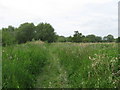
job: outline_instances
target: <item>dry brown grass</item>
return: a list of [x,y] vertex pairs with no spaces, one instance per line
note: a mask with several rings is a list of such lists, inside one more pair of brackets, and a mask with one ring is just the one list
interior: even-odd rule
[[28,42],[26,43],[35,44],[44,44],[45,42],[38,40],[40,41],[36,41]]

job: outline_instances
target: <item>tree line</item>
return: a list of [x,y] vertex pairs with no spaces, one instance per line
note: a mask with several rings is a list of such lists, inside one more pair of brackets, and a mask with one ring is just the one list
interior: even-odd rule
[[0,32],[2,31],[2,45],[5,46],[15,44],[27,43],[26,42],[34,40],[34,41],[39,40],[44,41],[49,43],[56,42],[74,42],[78,43],[82,42],[86,43],[84,42],[94,42],[92,43],[99,42],[113,42],[118,41],[118,37],[116,40],[113,35],[108,35],[102,38],[101,36],[97,36],[93,34],[89,35],[86,36],[81,33],[77,32],[79,31],[74,31],[74,35],[72,36],[66,37],[57,35],[53,27],[48,23],[40,23],[37,25],[36,26],[32,23],[29,23],[27,22],[20,25],[20,26],[16,28],[12,26],[8,26],[7,28],[2,28]]
[[69,42],[67,41],[72,42],[78,42],[76,43],[85,42],[83,43],[88,42],[93,42],[91,43],[100,42],[118,42],[118,38],[114,38],[114,36],[110,34],[106,36],[105,36],[102,38],[101,36],[97,36],[93,34],[89,35],[84,36],[86,35],[81,35],[83,34],[78,32],[80,31],[74,31],[74,35],[72,36],[67,37],[61,36],[59,36],[58,41],[63,42]]
[[50,43],[51,42],[55,42],[56,38],[56,32],[55,34],[54,29],[50,24],[46,23],[41,23],[36,26],[32,23],[25,23],[21,24],[18,28],[16,28],[12,26],[8,26],[8,28],[2,28],[2,45],[4,46],[14,44],[18,43],[16,44],[26,43],[28,41],[37,40],[46,41]]

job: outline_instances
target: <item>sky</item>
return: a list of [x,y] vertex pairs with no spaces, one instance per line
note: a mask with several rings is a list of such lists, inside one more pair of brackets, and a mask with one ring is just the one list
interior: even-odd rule
[[94,34],[98,36],[102,36],[102,37],[107,35],[110,34],[114,35],[114,37],[117,37],[118,35],[118,1],[120,0],[0,0],[0,29],[4,27],[9,27],[7,26],[11,25],[15,27],[19,27],[20,24],[27,22],[32,22],[36,25],[40,23],[40,22],[49,23],[54,27],[55,31],[58,35],[69,36],[74,34],[74,31],[78,31],[82,33],[83,35]]

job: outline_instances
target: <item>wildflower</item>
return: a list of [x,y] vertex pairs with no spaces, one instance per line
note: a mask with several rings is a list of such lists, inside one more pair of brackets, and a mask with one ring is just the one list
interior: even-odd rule
[[108,77],[110,82],[111,80],[112,82],[112,77],[111,76]]
[[115,82],[112,83],[115,84]]
[[12,56],[8,57],[11,59],[12,59]]
[[91,60],[92,59],[89,55],[89,59]]
[[92,60],[95,60],[97,58],[92,58]]
[[17,88],[20,88],[18,85]]
[[51,84],[51,82],[48,83]]
[[92,67],[96,66],[94,65],[96,64],[92,64]]
[[93,54],[96,56],[97,56],[97,54]]

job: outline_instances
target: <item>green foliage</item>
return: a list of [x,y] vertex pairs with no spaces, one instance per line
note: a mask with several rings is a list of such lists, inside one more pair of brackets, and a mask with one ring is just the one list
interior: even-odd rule
[[2,31],[2,45],[4,46],[11,45],[17,43],[17,41],[15,37],[15,33],[13,28],[9,26],[8,28],[3,28]]
[[67,37],[67,42],[72,42],[72,36],[68,36],[70,37]]
[[75,35],[74,33],[73,37],[69,37],[72,39],[69,41],[78,42],[76,43],[81,42],[102,42],[102,38],[100,36],[96,36],[92,34],[93,35],[89,35],[85,36],[81,34],[83,33],[79,33],[78,31],[75,31]]
[[3,87],[6,88],[10,87],[13,88],[13,87],[20,88],[36,87],[36,83],[38,83],[39,87],[46,87],[61,88],[59,87],[68,88],[114,88],[119,87],[119,78],[116,73],[117,73],[119,64],[118,61],[118,54],[117,50],[118,48],[116,43],[105,43],[107,44],[101,43],[97,44],[93,43],[80,43],[82,44],[76,43],[58,43],[46,44],[26,43],[28,44],[17,45],[13,47],[14,46],[8,46],[3,48],[3,76],[2,74],[3,82]]
[[17,45],[13,47],[13,46],[4,47],[2,51],[3,58],[2,60],[3,62],[2,66],[3,70],[2,77],[3,88],[30,88],[34,87],[35,81],[36,81],[36,77],[39,73],[43,72],[41,71],[43,67],[47,62],[48,53],[46,47],[46,46],[30,44],[24,44],[22,45]]
[[66,71],[68,83],[67,83],[69,88],[104,88],[114,88],[119,86],[118,81],[119,83],[119,79],[118,77],[116,78],[113,73],[114,73],[115,70],[117,70],[118,59],[117,56],[118,55],[117,48],[117,44],[81,44],[82,45],[78,44],[59,44],[59,45],[55,47],[57,52],[56,53],[60,61],[61,65],[61,67],[63,66],[65,71]]
[[17,37],[18,43],[24,43],[28,41],[32,41],[32,40],[34,37],[35,27],[33,23],[23,23],[25,24],[21,24],[17,30]]
[[108,35],[107,38],[108,42],[113,42],[114,40],[114,39],[113,35]]
[[96,36],[95,39],[96,42],[102,42],[102,37],[98,36]]
[[85,37],[89,39],[89,42],[95,42],[95,35],[89,35]]
[[16,29],[12,26],[8,26],[8,31],[12,31],[11,32],[15,30]]
[[107,35],[109,36],[105,36],[103,39],[104,42],[113,42],[114,40],[114,39],[113,35]]
[[112,35],[105,36],[102,41],[102,37],[93,35],[93,34],[85,36],[80,33],[77,31],[74,32],[76,33],[72,36],[67,37],[56,35],[54,28],[48,23],[40,23],[36,26],[32,23],[24,23],[22,24],[17,28],[12,27],[14,26],[8,26],[8,28],[2,28],[3,35],[2,36],[3,39],[1,40],[3,40],[2,45],[5,46],[15,44],[19,43],[17,44],[19,44],[28,42],[34,40],[39,40],[50,43],[55,42],[74,42],[78,43],[83,42],[112,42],[116,41]]
[[57,42],[66,42],[66,40],[67,42],[66,37],[62,36],[58,36],[57,38]]
[[117,39],[117,43],[118,41],[120,44],[120,37],[118,37]]
[[41,39],[39,40],[50,42],[54,42],[55,40],[55,35],[54,28],[49,24],[47,23],[43,24],[45,23],[41,23],[37,25],[36,28],[35,34],[36,32],[35,37],[35,39],[37,40]]
[[72,39],[73,42],[78,42],[76,43],[81,42],[82,42],[82,33],[80,33],[77,31],[75,31],[75,33]]
[[22,24],[17,28],[12,27],[14,26],[8,26],[8,28],[2,28],[2,41],[3,39],[2,45],[5,46],[15,44],[19,43],[17,44],[26,43],[28,41],[32,41],[33,39],[36,40],[41,40],[47,42],[55,42],[57,37],[55,31],[54,33],[54,29],[50,24],[46,23],[41,23],[36,26],[35,27],[33,23],[24,23]]

